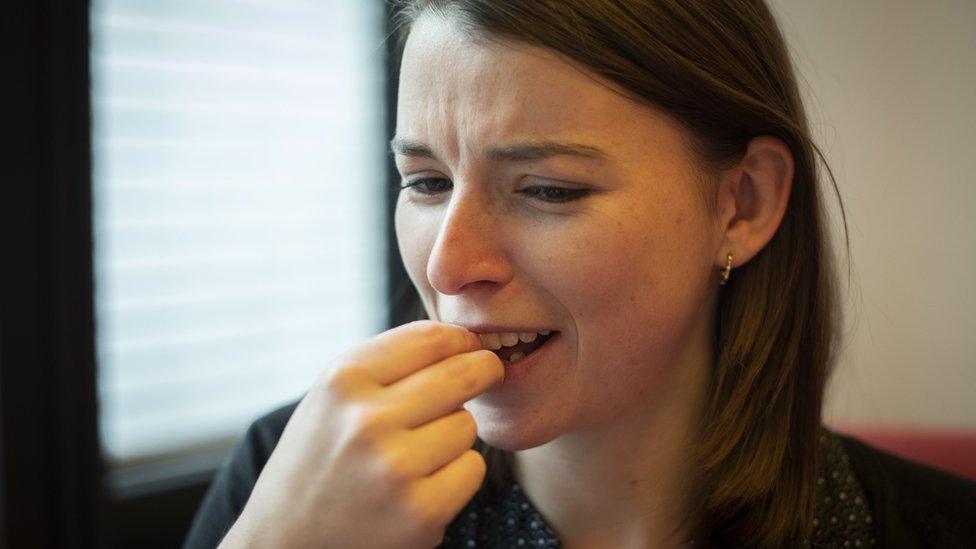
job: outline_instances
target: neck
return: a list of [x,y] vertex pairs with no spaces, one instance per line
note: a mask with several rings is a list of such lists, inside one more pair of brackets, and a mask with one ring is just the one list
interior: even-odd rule
[[705,383],[711,362],[711,354],[703,352],[692,360],[685,360],[675,371],[680,372],[669,390],[644,414],[632,414],[596,429],[566,434],[542,446],[513,453],[513,473],[528,497],[559,536],[563,547],[573,549],[588,547],[676,547],[684,544],[694,523],[689,501],[694,475],[693,457],[690,448],[704,398]]

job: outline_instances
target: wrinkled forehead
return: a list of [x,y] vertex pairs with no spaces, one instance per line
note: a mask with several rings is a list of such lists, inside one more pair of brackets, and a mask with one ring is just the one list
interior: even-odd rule
[[567,138],[577,141],[599,141],[608,146],[638,134],[648,137],[661,122],[661,116],[645,106],[627,97],[594,74],[567,60],[554,51],[522,43],[473,37],[458,22],[436,15],[427,15],[416,20],[406,42],[401,67],[397,114],[397,136],[427,142],[434,148],[454,148],[440,153],[457,156],[467,147],[497,145],[512,141]]

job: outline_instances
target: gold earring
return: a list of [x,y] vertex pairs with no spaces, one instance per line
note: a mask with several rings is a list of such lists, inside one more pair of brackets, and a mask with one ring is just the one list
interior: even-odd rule
[[727,262],[725,268],[721,272],[721,276],[720,285],[723,286],[728,282],[731,273],[733,261],[733,254],[728,252],[727,258]]

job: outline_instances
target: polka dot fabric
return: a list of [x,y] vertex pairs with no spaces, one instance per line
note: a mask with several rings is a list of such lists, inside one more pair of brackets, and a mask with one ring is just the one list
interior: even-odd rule
[[[821,460],[816,488],[817,510],[814,522],[814,535],[808,547],[823,548],[875,547],[878,536],[863,488],[854,475],[850,460],[838,438],[832,433],[825,429],[820,439]],[[560,548],[560,542],[510,474],[506,489],[489,498],[484,493],[474,499],[448,527],[441,547],[450,549],[459,548]],[[695,547],[699,546],[692,541],[688,546]]]
[[551,548],[560,546],[555,534],[545,523],[541,516],[524,495],[519,485],[509,477],[511,481],[502,495],[492,502],[479,502],[477,498],[463,511],[447,530],[442,546],[446,548]]
[[817,512],[814,521],[813,547],[845,548],[850,547],[876,547],[878,537],[869,505],[863,488],[856,478],[850,463],[850,459],[844,449],[840,440],[831,432],[824,430],[820,438],[821,463],[817,480]]

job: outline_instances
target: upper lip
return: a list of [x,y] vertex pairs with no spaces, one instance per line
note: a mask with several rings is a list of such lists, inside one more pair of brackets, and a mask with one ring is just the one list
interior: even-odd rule
[[557,331],[549,327],[541,327],[537,326],[529,327],[524,326],[520,327],[507,326],[484,324],[470,325],[459,323],[454,323],[476,334],[499,333],[528,333],[532,332],[537,333],[547,331],[552,332]]

